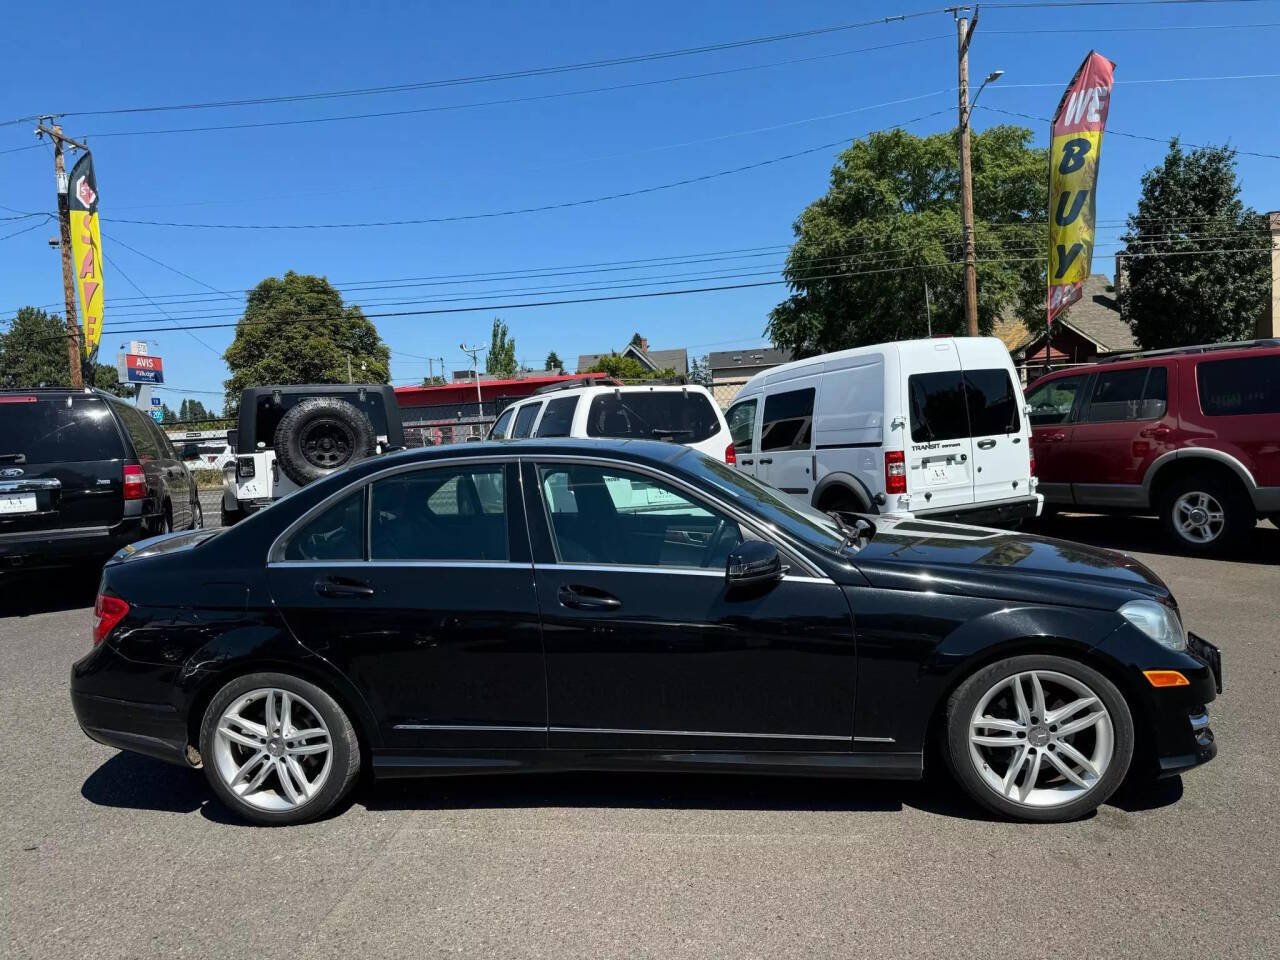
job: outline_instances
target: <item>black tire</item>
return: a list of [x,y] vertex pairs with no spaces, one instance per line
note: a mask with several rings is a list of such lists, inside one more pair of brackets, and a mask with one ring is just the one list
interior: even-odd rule
[[[1239,483],[1217,472],[1198,471],[1178,478],[1162,488],[1159,504],[1160,518],[1167,536],[1182,552],[1194,555],[1216,555],[1237,546],[1251,534],[1257,524],[1257,514],[1248,496]],[[1207,502],[1219,506],[1222,516],[1221,526],[1209,540],[1197,540],[1184,532],[1183,522],[1189,518],[1182,505],[1187,502],[1184,498],[1196,498],[1200,496],[1209,498]],[[1212,532],[1216,529],[1211,525],[1208,529]]]
[[377,437],[369,416],[351,403],[335,397],[313,397],[302,400],[284,415],[278,425],[273,438],[277,462],[284,473],[297,484],[305,485],[375,453]]
[[865,514],[872,512],[869,506],[849,490],[841,487],[836,489],[825,492],[816,508],[824,512],[850,513]]
[[236,510],[228,510],[224,503],[220,507],[220,514],[221,526],[226,527],[232,526],[244,518],[244,511]]
[[[353,726],[345,711],[327,692],[307,681],[289,674],[275,673],[256,673],[239,677],[227,683],[213,697],[205,711],[201,725],[199,743],[206,779],[223,805],[245,820],[268,826],[281,826],[311,821],[329,812],[347,796],[357,780],[361,762],[359,742]],[[214,738],[218,721],[228,706],[238,697],[260,688],[282,689],[303,698],[319,713],[331,735],[332,755],[328,777],[314,796],[292,809],[284,811],[263,810],[243,800],[228,787],[215,767]]]
[[[1105,676],[1076,660],[1052,655],[1024,655],[1004,659],[977,671],[960,685],[948,700],[943,725],[943,752],[952,775],[968,795],[980,805],[1004,818],[1035,822],[1062,822],[1077,819],[1090,813],[1109,798],[1125,779],[1133,757],[1134,730],[1131,712],[1122,694]],[[1086,793],[1058,806],[1039,807],[1018,803],[1001,795],[983,779],[970,752],[969,723],[982,697],[1003,679],[1031,670],[1048,671],[1064,674],[1089,687],[1102,702],[1110,716],[1113,739],[1111,760],[1102,775]]]
[[195,530],[202,529],[204,525],[202,504],[198,499],[192,503],[192,519],[190,529]]

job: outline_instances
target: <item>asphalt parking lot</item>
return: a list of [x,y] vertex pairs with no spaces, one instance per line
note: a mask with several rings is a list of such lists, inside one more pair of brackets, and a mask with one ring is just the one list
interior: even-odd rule
[[94,575],[0,580],[0,657],[0,956],[25,958],[244,957],[833,957],[1274,957],[1280,954],[1280,724],[1275,717],[1280,668],[1280,531],[1264,525],[1249,552],[1231,561],[1187,559],[1164,552],[1154,520],[1066,516],[1045,525],[1045,533],[1132,550],[1171,583],[1190,626],[1223,648],[1227,693],[1212,706],[1221,755],[1212,764],[1146,793],[1126,795],[1083,822],[1056,826],[1011,825],[987,820],[945,783],[887,784],[789,779],[607,775],[425,781],[360,786],[349,810],[321,823],[276,830],[242,826],[211,800],[202,775],[89,742],[74,722],[67,695],[69,665],[88,649]]

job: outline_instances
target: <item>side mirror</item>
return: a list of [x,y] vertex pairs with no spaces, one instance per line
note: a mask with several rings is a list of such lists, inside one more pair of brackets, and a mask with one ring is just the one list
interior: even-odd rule
[[229,429],[227,432],[227,443],[232,453],[238,452],[238,429]]
[[729,585],[748,585],[779,581],[788,569],[782,563],[777,549],[773,544],[757,540],[746,540],[736,546],[729,554],[726,569],[726,579]]

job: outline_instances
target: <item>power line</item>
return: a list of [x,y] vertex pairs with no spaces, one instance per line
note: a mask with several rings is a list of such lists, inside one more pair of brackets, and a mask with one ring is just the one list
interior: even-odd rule
[[45,214],[45,219],[32,224],[11,233],[0,236],[0,240],[6,240],[30,232],[43,226],[51,219],[53,219],[51,215]]
[[[137,106],[107,109],[53,112],[45,113],[58,117],[79,117],[198,110],[348,98],[419,90],[471,85],[538,76],[544,76],[671,59],[826,35],[933,15],[944,12],[941,8],[798,31],[663,51],[511,71],[343,90],[174,104]],[[40,118],[34,115],[0,122],[0,126],[21,123]]]
[[[161,307],[148,297],[145,293],[111,257],[104,252],[103,256],[115,271],[119,273],[136,291],[150,302],[156,309],[173,323],[175,328],[180,330],[185,329],[179,325],[177,320],[171,316]],[[203,347],[221,358],[221,353],[189,330],[184,330],[189,336]]]

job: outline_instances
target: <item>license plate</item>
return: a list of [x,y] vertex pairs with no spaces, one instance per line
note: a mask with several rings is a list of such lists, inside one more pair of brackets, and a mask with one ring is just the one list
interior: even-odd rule
[[1209,667],[1214,677],[1217,692],[1221,694],[1223,690],[1222,667],[1222,661],[1219,649],[1213,644],[1193,633],[1188,632],[1188,651],[1195,658]]
[[32,493],[23,493],[21,494],[0,494],[0,514],[33,513],[37,511],[36,495]]
[[930,484],[943,484],[951,482],[951,472],[949,464],[930,464],[927,469],[928,470],[927,479]]

